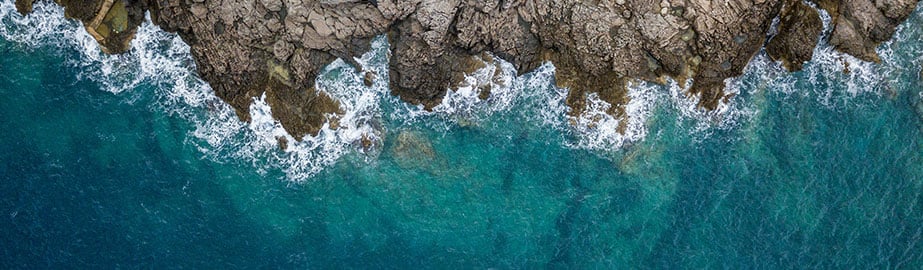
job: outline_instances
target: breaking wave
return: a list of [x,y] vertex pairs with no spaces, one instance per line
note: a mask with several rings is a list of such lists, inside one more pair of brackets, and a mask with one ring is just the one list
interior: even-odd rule
[[[483,59],[484,67],[466,75],[463,83],[455,89],[449,89],[442,102],[430,111],[424,110],[422,106],[409,105],[396,99],[391,101],[398,109],[393,115],[401,125],[422,124],[448,132],[455,126],[490,125],[492,116],[499,115],[516,118],[529,125],[554,128],[569,136],[561,136],[561,146],[593,150],[616,150],[626,145],[643,139],[648,132],[645,123],[657,101],[653,86],[640,83],[632,83],[629,88],[630,101],[626,106],[626,118],[616,118],[605,112],[613,105],[601,100],[595,93],[587,96],[587,107],[584,113],[576,116],[569,116],[570,109],[565,103],[568,91],[553,85],[555,68],[551,63],[547,63],[528,73],[517,76],[514,66],[510,63],[490,54],[490,59]],[[489,89],[490,96],[481,96],[481,90]]]
[[[378,75],[371,87],[363,85],[363,75],[341,59],[329,64],[317,79],[317,89],[338,99],[345,114],[340,117],[338,128],[323,127],[317,136],[307,136],[301,141],[294,140],[273,117],[264,97],[252,100],[250,124],[239,121],[231,107],[216,97],[207,83],[197,77],[189,48],[177,35],[164,32],[147,21],[139,29],[129,53],[113,56],[101,53],[95,41],[76,21],[65,20],[62,7],[44,2],[35,4],[33,13],[26,17],[18,15],[11,0],[4,0],[0,5],[0,36],[26,47],[53,46],[65,54],[78,54],[66,63],[85,71],[79,78],[97,82],[104,91],[130,97],[145,94],[132,89],[153,87],[154,109],[163,110],[188,121],[193,127],[186,142],[196,146],[203,155],[218,162],[247,161],[263,174],[277,169],[285,172],[287,179],[297,182],[308,180],[349,153],[365,152],[366,161],[372,161],[384,137],[386,126],[397,128],[420,125],[448,131],[457,126],[488,125],[494,116],[514,117],[528,125],[555,129],[562,133],[560,146],[601,151],[613,151],[643,140],[648,136],[648,120],[659,107],[677,112],[677,121],[691,124],[690,136],[707,137],[711,131],[734,128],[747,121],[759,110],[758,104],[747,98],[765,92],[814,95],[826,105],[834,106],[849,101],[850,96],[887,93],[889,80],[885,74],[906,63],[895,63],[899,52],[893,49],[893,40],[879,49],[884,64],[880,67],[835,51],[825,41],[830,32],[830,18],[823,10],[824,34],[811,62],[805,65],[804,76],[815,86],[809,94],[795,86],[798,80],[761,52],[750,63],[741,77],[727,80],[727,90],[731,97],[712,112],[698,107],[698,97],[689,95],[675,80],[662,85],[639,81],[631,82],[628,88],[629,102],[625,106],[626,118],[616,118],[605,113],[611,106],[592,93],[586,97],[587,109],[581,115],[571,116],[565,102],[567,90],[553,86],[555,67],[548,62],[528,74],[517,75],[513,65],[494,56],[483,59],[484,67],[467,75],[459,88],[449,90],[442,102],[430,111],[401,101],[389,93],[387,68],[389,45],[384,37],[375,38],[371,51],[356,59],[364,71]],[[913,30],[903,25],[894,40],[901,40],[901,32]],[[284,151],[279,148],[280,138],[288,142]],[[847,87],[825,87],[845,82]],[[909,48],[919,55],[923,48]],[[489,89],[490,95],[482,96],[484,89]],[[918,57],[914,62],[918,67],[921,61]],[[913,16],[919,17],[921,13],[918,9]],[[842,72],[846,64],[849,73]]]
[[[279,151],[275,138],[288,136],[271,116],[271,112],[262,100],[254,100],[251,123],[244,123],[238,120],[232,108],[215,96],[209,85],[197,76],[189,48],[177,35],[165,32],[148,22],[143,23],[132,42],[130,52],[120,55],[106,55],[101,52],[95,40],[75,21],[64,19],[63,9],[56,5],[43,2],[35,4],[33,13],[25,17],[18,14],[11,0],[0,3],[0,19],[3,23],[0,33],[4,39],[16,42],[25,50],[48,45],[69,56],[66,64],[83,71],[78,78],[95,82],[104,91],[125,96],[129,103],[152,87],[154,100],[153,109],[162,110],[187,120],[193,127],[186,142],[197,146],[204,156],[219,162],[225,162],[234,159],[248,161],[263,173],[275,168],[285,171],[289,179],[296,181],[306,180],[334,162],[347,151],[346,147],[366,128],[349,124],[334,133],[325,128],[319,135],[291,145],[285,152]],[[349,113],[343,119],[361,121],[362,116],[353,112],[369,109],[361,105],[362,95],[357,95],[358,99],[340,99]],[[342,87],[344,95],[352,95],[348,91],[355,88]],[[132,91],[141,88],[146,91]],[[328,68],[337,68],[335,64]]]

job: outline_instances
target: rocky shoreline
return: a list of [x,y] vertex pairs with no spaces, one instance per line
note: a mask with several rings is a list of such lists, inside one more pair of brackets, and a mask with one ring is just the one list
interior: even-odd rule
[[[264,93],[275,117],[294,138],[316,134],[326,122],[335,126],[337,115],[343,113],[336,99],[314,88],[314,80],[323,67],[340,57],[348,62],[369,50],[371,39],[384,33],[391,44],[389,75],[391,92],[405,101],[431,108],[440,103],[447,90],[458,85],[465,74],[489,64],[489,53],[513,64],[521,75],[550,60],[556,67],[555,84],[570,89],[566,102],[575,116],[583,111],[587,93],[593,93],[613,105],[608,113],[616,117],[626,117],[623,106],[628,102],[626,83],[635,79],[663,83],[668,76],[681,83],[692,78],[690,94],[700,96],[700,106],[711,110],[728,97],[724,90],[724,79],[741,75],[744,67],[761,48],[791,71],[800,70],[803,63],[810,60],[823,28],[818,7],[831,15],[832,30],[828,42],[838,50],[866,61],[880,61],[874,49],[893,35],[895,28],[916,9],[917,0],[753,0],[731,1],[691,0],[376,0],[57,0],[69,18],[80,20],[106,53],[123,53],[149,11],[153,23],[168,31],[178,33],[190,46],[201,77],[211,84],[217,96],[232,105],[241,119],[248,122],[250,103]],[[28,15],[34,0],[16,0],[18,12]],[[489,89],[482,89],[482,98],[489,97]],[[377,78],[369,73],[366,84]]]

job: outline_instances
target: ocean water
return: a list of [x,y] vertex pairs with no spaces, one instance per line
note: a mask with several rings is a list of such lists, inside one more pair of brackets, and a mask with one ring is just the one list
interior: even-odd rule
[[[761,52],[740,78],[728,80],[728,88],[737,95],[715,112],[700,112],[674,81],[665,86],[636,82],[630,88],[629,119],[614,119],[602,113],[609,105],[589,96],[592,111],[578,117],[566,117],[565,90],[552,87],[554,67],[550,63],[529,74],[514,74],[510,65],[501,63],[502,77],[487,68],[466,78],[471,86],[455,89],[433,113],[408,105],[387,94],[387,44],[381,37],[359,62],[382,75],[372,88],[363,86],[360,75],[341,61],[331,64],[318,80],[318,88],[340,98],[346,111],[341,129],[325,131],[281,151],[275,144],[276,136],[286,136],[263,101],[254,99],[253,123],[241,123],[196,75],[187,47],[178,37],[144,24],[127,55],[105,56],[76,22],[65,20],[61,8],[41,4],[29,18],[16,15],[11,0],[0,1],[0,237],[0,268],[556,268],[883,268],[916,269],[923,267],[923,104],[923,10],[919,9],[900,28],[894,40],[881,46],[882,64],[864,63],[821,44],[803,72],[788,73]],[[491,83],[494,94],[486,101],[478,100],[475,87]],[[373,151],[363,151],[359,142],[363,137],[376,142]]]

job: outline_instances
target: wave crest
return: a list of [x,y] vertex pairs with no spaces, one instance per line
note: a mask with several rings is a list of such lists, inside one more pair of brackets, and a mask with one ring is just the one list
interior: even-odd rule
[[[317,78],[317,89],[339,100],[344,111],[335,130],[326,124],[317,136],[307,136],[296,142],[273,117],[264,97],[253,99],[250,124],[239,121],[232,108],[217,98],[206,82],[198,78],[189,48],[178,35],[165,32],[147,21],[139,28],[129,53],[114,56],[103,54],[94,39],[75,21],[64,19],[63,8],[46,2],[35,3],[32,15],[24,17],[17,13],[12,0],[0,1],[0,36],[27,49],[51,45],[64,54],[77,54],[65,64],[84,70],[78,77],[98,83],[104,91],[119,95],[154,95],[153,108],[184,119],[193,126],[186,143],[195,145],[203,155],[218,162],[241,161],[251,163],[259,172],[282,171],[289,180],[300,182],[308,180],[350,153],[365,152],[367,162],[374,159],[387,127],[394,128],[423,125],[447,132],[458,126],[497,124],[496,118],[513,118],[515,122],[559,131],[562,147],[606,151],[618,150],[645,139],[649,132],[648,121],[658,107],[677,111],[677,121],[685,124],[692,123],[689,135],[705,139],[712,131],[737,127],[759,111],[759,101],[752,98],[766,92],[815,95],[821,103],[830,106],[848,103],[856,95],[888,93],[897,83],[897,76],[887,74],[907,72],[900,67],[910,65],[919,66],[923,58],[907,56],[923,54],[923,45],[913,44],[898,49],[894,43],[920,37],[919,28],[902,25],[894,39],[878,48],[884,65],[878,66],[835,51],[825,40],[831,30],[829,14],[821,10],[824,27],[821,43],[815,48],[814,59],[806,64],[803,75],[814,87],[807,91],[797,85],[799,75],[792,76],[761,52],[749,64],[741,77],[726,80],[727,91],[733,97],[721,103],[716,111],[707,111],[698,107],[698,97],[686,95],[688,91],[672,80],[665,85],[636,81],[629,84],[625,118],[615,118],[605,112],[612,106],[593,94],[586,96],[587,109],[581,115],[571,116],[565,102],[567,90],[553,86],[555,67],[548,62],[528,74],[517,75],[514,66],[491,54],[484,60],[485,67],[466,75],[460,87],[448,91],[442,102],[431,111],[403,102],[391,95],[388,86],[388,57],[389,45],[384,37],[374,39],[371,51],[356,59],[364,72],[374,72],[378,77],[370,88],[364,85],[362,74],[340,59],[328,65]],[[278,148],[280,137],[289,142],[285,151]],[[910,20],[922,21],[919,7]],[[487,87],[491,94],[485,98],[479,94]],[[844,64],[849,66],[849,73],[843,73]],[[846,87],[828,87],[843,83]]]

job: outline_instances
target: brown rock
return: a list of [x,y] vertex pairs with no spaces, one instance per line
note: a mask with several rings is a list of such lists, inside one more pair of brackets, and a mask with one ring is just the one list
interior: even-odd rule
[[[337,101],[311,87],[320,69],[339,57],[356,66],[353,58],[367,51],[371,38],[386,33],[391,44],[389,79],[391,91],[403,100],[429,108],[440,103],[448,88],[456,86],[471,69],[484,62],[472,61],[487,52],[512,63],[521,74],[551,60],[557,67],[556,84],[570,89],[567,101],[575,115],[583,110],[586,95],[593,92],[614,105],[609,113],[624,118],[623,106],[628,100],[624,85],[633,78],[662,83],[667,76],[684,83],[685,78],[694,78],[690,93],[700,95],[702,107],[712,109],[729,98],[724,91],[724,79],[740,75],[745,66],[764,44],[772,21],[782,14],[779,31],[766,46],[772,57],[781,61],[792,71],[810,58],[820,26],[816,11],[796,0],[682,1],[620,0],[612,1],[552,0],[502,1],[464,0],[435,1],[431,0],[226,0],[219,3],[199,0],[119,0],[124,6],[124,17],[119,11],[110,16],[105,5],[116,0],[60,0],[68,17],[80,19],[97,38],[106,52],[123,52],[148,9],[154,23],[169,31],[177,32],[190,46],[201,76],[210,83],[218,96],[233,106],[242,120],[248,120],[250,102],[265,93],[275,116],[295,138],[314,133],[340,111]],[[897,25],[908,17],[919,0],[813,0],[833,16],[834,30],[828,42],[840,50],[869,61],[876,61],[875,46],[891,37]],[[17,8],[23,13],[33,0],[17,0]],[[96,23],[99,14],[111,18],[104,23]]]
[[366,86],[369,87],[373,86],[374,82],[374,81],[377,77],[377,75],[376,73],[371,71],[366,71],[363,77],[363,81]]
[[288,146],[288,141],[285,137],[279,136],[277,138],[276,136],[277,143],[280,150],[287,150]]
[[774,60],[783,62],[783,66],[790,71],[796,71],[801,70],[803,63],[811,59],[823,27],[819,14],[816,10],[804,4],[798,0],[788,0],[783,8],[779,25],[779,31],[770,41],[766,46],[767,51],[770,57]]
[[25,15],[31,13],[33,8],[33,4],[34,0],[18,0],[15,2],[15,6],[17,10],[20,14]]
[[815,0],[819,5],[830,13],[833,18],[834,29],[828,42],[838,50],[849,54],[866,61],[879,62],[880,60],[875,49],[879,44],[890,39],[899,24],[907,19],[917,5],[918,0],[882,0],[878,1],[864,0]]

